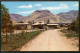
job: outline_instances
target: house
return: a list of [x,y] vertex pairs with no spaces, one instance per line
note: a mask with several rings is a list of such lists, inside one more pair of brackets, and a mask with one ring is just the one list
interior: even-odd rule
[[21,27],[24,27],[24,29],[52,29],[61,27],[70,25],[70,23],[46,23],[42,21],[34,21],[36,22],[29,24],[31,23],[15,23],[15,27],[16,25],[17,29],[21,29]]

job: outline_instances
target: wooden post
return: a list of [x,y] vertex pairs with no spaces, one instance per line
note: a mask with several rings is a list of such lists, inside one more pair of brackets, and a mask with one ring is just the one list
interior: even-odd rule
[[7,42],[7,27],[6,29],[6,44]]
[[10,42],[11,44],[11,40],[12,32],[10,32]]
[[26,26],[26,36],[27,34],[27,24]]

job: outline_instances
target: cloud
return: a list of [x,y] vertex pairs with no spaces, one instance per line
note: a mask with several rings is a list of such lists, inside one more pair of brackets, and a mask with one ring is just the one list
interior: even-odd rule
[[74,6],[78,7],[80,5],[77,3],[72,6]]
[[16,14],[29,14],[35,11],[36,10],[33,10],[29,11],[19,12]]
[[35,6],[42,6],[42,4],[35,4]]
[[60,4],[59,6],[49,7],[43,7],[40,9],[45,10],[59,10],[64,9],[68,9],[68,5],[64,4]]
[[32,8],[32,5],[27,5],[29,6],[24,5],[22,6],[18,6],[18,8]]

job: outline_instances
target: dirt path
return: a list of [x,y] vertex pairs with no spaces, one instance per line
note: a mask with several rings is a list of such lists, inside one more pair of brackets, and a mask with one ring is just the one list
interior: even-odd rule
[[65,41],[62,40],[64,39],[61,39],[61,37],[58,31],[60,29],[55,29],[53,30],[48,30],[44,32],[43,32],[39,35],[33,40],[32,41],[21,48],[21,51],[77,51],[79,49],[77,49],[71,45],[70,46],[67,42],[67,45]]

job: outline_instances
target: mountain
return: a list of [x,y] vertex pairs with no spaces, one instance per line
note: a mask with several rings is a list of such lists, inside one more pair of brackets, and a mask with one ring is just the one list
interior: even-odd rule
[[74,20],[77,16],[78,12],[78,10],[70,10],[72,11],[64,12],[58,14],[56,14],[62,18],[60,19],[63,19],[65,21],[71,22],[73,18]]
[[25,17],[18,14],[11,14],[11,20],[18,22],[22,21],[25,22],[34,21],[38,21],[42,22],[50,20],[48,21],[51,23],[69,23],[73,20],[71,19],[75,19],[77,16],[78,10],[72,10],[68,12],[63,12],[55,15],[49,11],[47,10],[37,10],[35,11],[31,14],[28,16],[27,16],[24,18]]
[[50,11],[46,10],[36,10],[36,11],[32,13],[32,14],[28,16],[23,19],[24,22],[33,21],[43,21],[41,22],[49,20],[51,24],[52,23],[57,23],[62,22],[60,18],[62,18],[58,16],[51,13]]
[[17,14],[10,14],[11,18],[11,20],[18,22],[22,21],[24,18],[24,16]]

